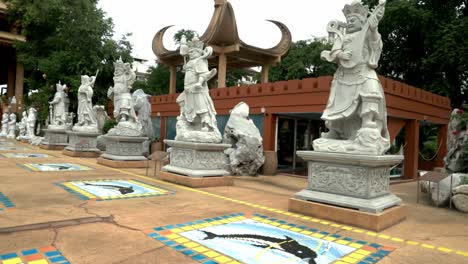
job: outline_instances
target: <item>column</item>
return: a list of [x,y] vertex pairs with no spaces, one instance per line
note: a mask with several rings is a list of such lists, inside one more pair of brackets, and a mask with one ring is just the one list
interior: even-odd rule
[[163,142],[164,142],[164,139],[166,139],[166,123],[167,117],[163,116],[160,116],[160,141]]
[[261,75],[261,83],[268,83],[269,81],[269,67],[271,67],[267,64],[262,66]]
[[403,179],[416,179],[418,176],[418,165],[419,143],[419,120],[408,120],[405,126],[405,138],[404,161],[404,166]]
[[218,58],[219,62],[218,67],[218,88],[221,88],[226,87],[226,78],[227,62],[227,58],[225,54],[224,53],[220,53]]
[[19,107],[23,105],[24,85],[24,68],[22,64],[18,63],[16,66],[16,73],[15,92],[15,96]]
[[447,141],[448,125],[446,124],[444,125],[440,125],[438,128],[438,138],[437,142],[438,150],[437,156],[435,162],[435,166],[438,167],[444,167],[444,157],[446,156],[447,152]]
[[7,91],[7,95],[8,99],[13,96],[15,95],[15,77],[16,73],[15,72],[16,66],[11,60],[8,64],[8,72]]
[[276,130],[276,118],[277,117],[272,114],[266,113],[265,114],[263,118],[263,146],[265,151],[275,151]]
[[175,94],[176,92],[176,83],[177,77],[176,66],[172,65],[170,67],[170,81],[169,94]]

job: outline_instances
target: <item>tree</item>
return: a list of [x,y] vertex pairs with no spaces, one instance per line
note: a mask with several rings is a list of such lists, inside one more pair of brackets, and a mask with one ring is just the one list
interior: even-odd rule
[[323,50],[330,49],[331,45],[321,39],[316,38],[311,40],[301,40],[293,43],[288,53],[278,65],[271,68],[269,76],[270,81],[276,81],[297,79],[301,79],[311,77],[317,77],[323,75],[332,75],[336,69],[336,65],[322,60],[321,61],[320,54]]
[[106,95],[107,89],[112,84],[113,72],[113,64],[120,56],[125,61],[132,62],[131,46],[125,36],[119,41],[113,40],[113,24],[111,18],[105,18],[103,11],[97,7],[97,0],[7,0],[9,7],[7,15],[10,21],[19,21],[21,32],[28,40],[24,43],[18,42],[14,44],[18,57],[18,61],[25,66],[25,83],[26,91],[39,91],[29,96],[25,95],[25,103],[38,109],[39,115],[39,120],[44,120],[47,116],[47,106],[55,91],[55,85],[59,80],[70,88],[68,93],[71,101],[71,109],[76,108],[76,95],[80,82],[80,75],[95,75],[97,70],[100,71],[96,82],[94,100],[96,104],[107,104],[108,100]]
[[[385,15],[379,26],[379,30],[382,36],[384,47],[378,71],[381,74],[444,96],[449,96],[453,107],[460,107],[463,101],[468,101],[467,81],[468,77],[468,41],[466,34],[468,27],[468,4],[466,0],[446,0],[442,1],[430,0],[387,0]],[[378,0],[364,0],[365,3],[374,6]]]

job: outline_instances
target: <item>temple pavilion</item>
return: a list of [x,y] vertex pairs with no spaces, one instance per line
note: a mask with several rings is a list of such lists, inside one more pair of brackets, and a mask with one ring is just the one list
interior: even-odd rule
[[[200,38],[206,45],[213,48],[213,56],[208,60],[211,66],[217,67],[218,73],[217,88],[226,87],[226,73],[228,69],[257,67],[261,66],[261,83],[268,83],[268,75],[270,66],[280,62],[282,57],[287,53],[292,43],[292,39],[290,31],[283,23],[272,20],[268,20],[277,26],[281,31],[282,37],[278,44],[272,48],[264,49],[250,45],[241,40],[239,36],[234,11],[232,5],[226,0],[215,0],[214,12],[208,27]],[[176,93],[176,66],[183,64],[183,59],[178,50],[169,50],[164,47],[163,42],[163,36],[167,29],[172,26],[167,26],[158,31],[153,40],[152,48],[160,63],[170,66],[171,75],[170,80],[170,94]]]

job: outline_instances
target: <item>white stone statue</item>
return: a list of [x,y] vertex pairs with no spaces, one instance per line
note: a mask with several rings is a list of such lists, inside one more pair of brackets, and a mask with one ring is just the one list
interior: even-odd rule
[[78,90],[78,112],[77,110],[78,118],[78,122],[73,126],[72,130],[79,132],[97,132],[97,122],[95,114],[93,110],[92,101],[93,93],[93,88],[96,80],[97,74],[94,76],[82,75],[81,78],[81,84]]
[[379,4],[369,13],[368,6],[364,5],[359,1],[355,1],[350,5],[346,5],[343,10],[347,23],[333,21],[328,24],[328,32],[335,38],[331,51],[322,51],[321,58],[339,65],[334,77],[327,105],[322,117],[329,132],[322,134],[321,138],[313,141],[314,151],[350,153],[382,155],[390,146],[389,134],[387,127],[387,115],[384,91],[375,71],[382,51],[382,41],[378,29],[378,25],[384,14],[385,6],[385,1],[380,0]]
[[65,92],[66,88],[66,84],[63,85],[59,82],[56,86],[56,92],[53,99],[49,104],[50,108],[49,124],[48,129],[66,129],[67,127],[68,104],[67,100],[68,100],[67,96]]
[[17,140],[27,139],[27,112],[25,111],[23,111],[21,121],[20,120],[18,127],[19,125],[19,134],[17,138]]
[[149,100],[150,96],[150,95],[146,94],[142,89],[137,89],[132,95],[134,106],[135,111],[138,113],[138,119],[143,128],[144,136],[151,138],[153,137],[153,129],[151,117],[151,104]]
[[259,169],[264,163],[265,159],[263,153],[262,137],[259,130],[249,117],[249,107],[246,103],[241,102],[232,109],[230,113],[230,116],[224,131],[223,143],[232,145],[232,147],[224,151],[228,155],[229,163],[229,170],[234,175],[248,175],[252,176],[257,175]]
[[3,113],[1,124],[2,124],[1,130],[0,137],[7,137],[8,133],[8,129],[9,117],[8,113]]
[[98,128],[99,132],[102,132],[102,130],[106,121],[110,120],[110,118],[105,110],[105,107],[102,105],[95,105],[93,108],[94,112],[95,110],[97,120]]
[[114,73],[114,86],[109,88],[107,94],[109,98],[113,100],[114,104],[114,109],[113,114],[118,123],[116,127],[108,131],[108,135],[117,136],[143,136],[142,126],[139,122],[135,112],[134,105],[130,91],[131,91],[133,83],[135,82],[136,76],[129,63],[125,63],[120,59],[114,63],[115,70]]
[[16,115],[15,113],[11,113],[9,119],[10,120],[8,126],[8,133],[7,138],[12,139],[14,139],[16,136],[16,124],[17,118],[16,120]]
[[207,82],[216,75],[217,71],[216,69],[209,70],[208,65],[208,58],[212,55],[213,51],[212,47],[203,48],[205,44],[196,37],[192,40],[187,42],[184,35],[181,41],[180,54],[188,58],[188,62],[182,66],[185,72],[184,87],[184,92],[180,94],[177,100],[181,110],[176,127],[177,132],[176,141],[183,141],[212,143],[221,143],[221,135],[217,126],[216,113],[213,102],[210,96]]
[[32,108],[29,108],[26,122],[26,126],[27,134],[26,136],[29,141],[35,137],[35,125],[37,117],[37,111],[35,108],[31,107]]

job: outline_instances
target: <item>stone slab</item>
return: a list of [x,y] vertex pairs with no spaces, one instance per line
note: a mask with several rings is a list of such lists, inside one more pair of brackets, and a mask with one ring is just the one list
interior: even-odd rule
[[386,209],[401,204],[401,199],[395,195],[389,193],[382,196],[369,199],[358,198],[342,195],[338,195],[324,192],[307,190],[305,189],[295,194],[295,198],[303,200],[316,202],[354,209],[364,212],[375,213],[380,213]]
[[69,140],[68,147],[67,145],[66,149],[73,152],[94,152],[99,153],[100,151],[97,147],[97,137],[102,134],[101,133],[79,132],[71,131],[67,131],[67,133]]
[[170,165],[167,165],[162,168],[163,172],[164,171],[176,173],[192,177],[198,178],[209,177],[220,176],[224,176],[229,175],[229,171],[221,169],[207,170],[197,170],[182,168]]
[[42,144],[39,146],[41,149],[50,150],[61,150],[65,149],[66,145],[54,145]]
[[188,176],[176,174],[164,171],[159,171],[158,178],[165,181],[193,188],[215,187],[224,186],[232,186],[234,181],[233,177],[229,176],[217,177],[210,177],[196,178]]
[[92,151],[74,151],[66,149],[62,150],[62,154],[67,156],[74,157],[95,158],[100,156],[100,152]]
[[41,143],[41,145],[66,146],[68,145],[68,135],[66,130],[58,129],[43,129],[44,133],[44,138]]
[[340,223],[354,226],[377,232],[384,230],[401,222],[406,218],[408,213],[407,210],[406,205],[401,205],[389,208],[378,214],[374,214],[325,204],[312,202],[293,198],[290,198],[288,211],[325,219]]
[[399,163],[405,158],[401,155],[362,155],[354,154],[338,153],[334,153],[314,151],[296,151],[297,155],[307,161],[311,161],[333,163],[347,165],[352,165],[370,167],[374,167],[391,166]]
[[130,161],[114,160],[103,158],[102,156],[98,158],[97,159],[97,163],[106,166],[114,168],[146,168],[147,166],[147,161]]

